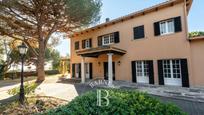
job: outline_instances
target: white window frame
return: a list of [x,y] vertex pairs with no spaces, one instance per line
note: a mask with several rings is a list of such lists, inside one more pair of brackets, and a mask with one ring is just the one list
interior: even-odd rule
[[[148,65],[146,61],[136,61],[136,76],[139,77],[149,77],[149,69]],[[138,64],[141,64],[140,66],[142,67],[140,68],[138,68]],[[138,72],[138,69],[143,70],[140,72]],[[144,65],[147,64],[147,66]],[[147,71],[144,70],[147,69]]]
[[[102,45],[109,45],[114,44],[114,34],[112,34],[114,33],[102,36]],[[106,42],[106,40],[107,40],[107,41]]]
[[85,49],[89,49],[90,47],[90,40],[88,39],[86,40],[85,41]]
[[[162,35],[172,34],[172,33],[175,33],[175,26],[174,26],[174,23],[175,23],[174,19],[169,19],[169,20],[162,21],[159,24],[160,25],[160,33]],[[162,30],[163,28],[164,30]],[[171,28],[171,29],[168,29]],[[172,23],[170,24],[170,23]],[[165,24],[163,25],[163,24]],[[172,25],[171,24],[172,24]],[[164,26],[164,27],[163,26]]]
[[[175,79],[174,75],[177,74],[181,75],[180,76],[179,78],[178,76],[175,78],[181,79],[182,78],[181,67],[181,61],[180,60],[176,60],[179,61],[179,71],[180,69],[179,73],[176,72],[175,74],[173,70],[174,68],[173,67],[174,63],[173,65],[173,60],[167,60],[170,61],[169,65],[170,63],[170,75],[171,77],[169,78],[173,79],[171,78]],[[165,77],[166,71],[165,73],[164,61],[167,61],[165,60],[163,60],[163,72],[164,78],[168,78],[169,77]]]

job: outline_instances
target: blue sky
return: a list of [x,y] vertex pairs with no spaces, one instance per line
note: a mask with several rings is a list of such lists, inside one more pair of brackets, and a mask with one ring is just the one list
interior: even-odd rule
[[[102,0],[103,4],[101,11],[101,19],[100,23],[104,22],[106,18],[110,18],[111,20],[128,14],[136,11],[144,9],[156,4],[166,1],[167,0]],[[188,16],[188,21],[189,31],[200,31],[198,30],[204,31],[204,11],[203,7],[204,3],[204,0],[194,0],[194,1]],[[55,48],[58,50],[59,50],[61,55],[64,56],[70,53],[70,41],[66,39],[64,41],[63,39],[60,45]]]

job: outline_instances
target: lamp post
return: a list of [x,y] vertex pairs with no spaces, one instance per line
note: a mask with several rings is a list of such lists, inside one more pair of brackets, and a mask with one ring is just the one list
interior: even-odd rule
[[21,104],[24,104],[24,100],[25,96],[24,93],[24,89],[23,80],[24,82],[23,72],[24,58],[27,51],[27,47],[23,42],[19,47],[18,45],[18,49],[21,57],[22,64],[21,75],[21,80],[20,91],[19,100]]

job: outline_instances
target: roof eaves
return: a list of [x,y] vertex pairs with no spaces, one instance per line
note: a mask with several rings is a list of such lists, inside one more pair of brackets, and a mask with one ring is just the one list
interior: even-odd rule
[[[78,32],[76,32],[69,36],[71,38],[75,35],[79,35],[85,33],[89,31],[94,31],[96,29],[102,29],[100,28],[105,27],[111,24],[115,24],[115,23],[124,21],[128,19],[131,19],[137,16],[144,15],[146,13],[148,13],[154,10],[156,11],[160,8],[166,7],[166,6],[170,5],[174,5],[175,3],[179,3],[184,1],[182,0],[170,0],[166,1],[162,3],[152,6],[148,8],[142,9],[144,10],[137,11],[127,15],[111,20],[112,21],[102,23],[93,27],[88,28]],[[191,6],[192,2],[192,0],[187,0],[189,1],[189,5]]]

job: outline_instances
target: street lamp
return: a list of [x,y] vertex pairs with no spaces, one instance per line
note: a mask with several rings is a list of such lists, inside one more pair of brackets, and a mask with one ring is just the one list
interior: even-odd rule
[[24,91],[24,87],[23,83],[24,79],[23,80],[24,76],[23,78],[23,72],[24,58],[27,51],[27,47],[23,42],[19,47],[18,45],[18,49],[21,57],[22,63],[21,76],[21,80],[20,91],[19,100],[21,104],[24,104],[24,97],[25,99]]

